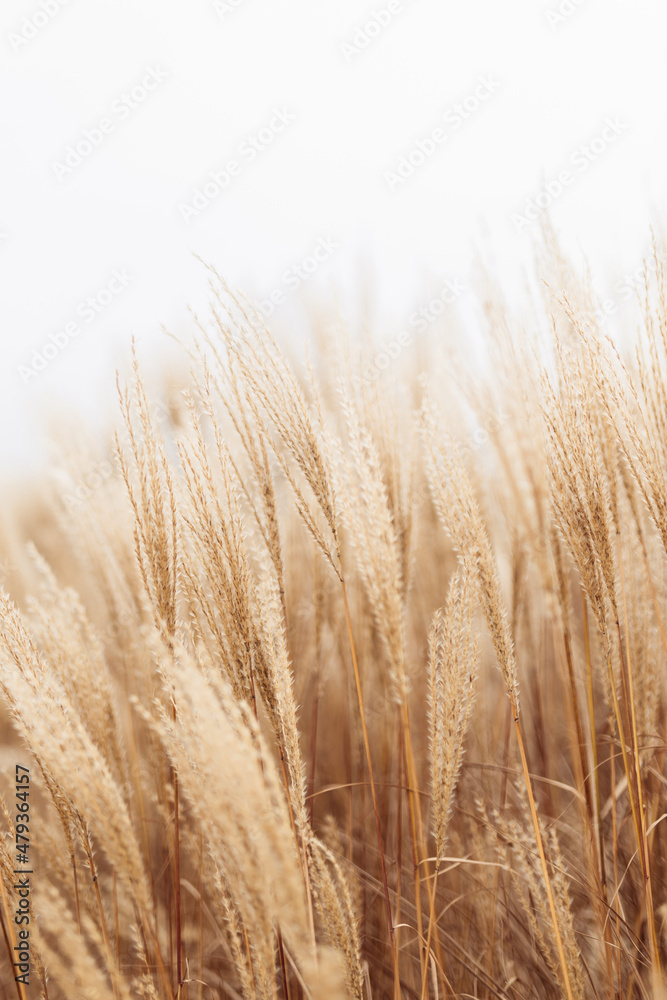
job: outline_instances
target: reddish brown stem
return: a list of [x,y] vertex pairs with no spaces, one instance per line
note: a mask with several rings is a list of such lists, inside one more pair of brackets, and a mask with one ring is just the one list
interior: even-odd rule
[[341,577],[341,585],[355,680],[366,759],[368,770],[378,845],[386,912],[392,950],[396,967],[397,961],[393,923],[392,919],[383,843],[376,792],[365,713],[363,696],[347,595],[344,579]]

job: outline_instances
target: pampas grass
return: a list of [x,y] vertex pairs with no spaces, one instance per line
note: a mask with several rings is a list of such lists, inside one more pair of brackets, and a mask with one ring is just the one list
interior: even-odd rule
[[[97,456],[89,442],[59,447],[58,470],[31,505],[5,503],[0,558],[7,570],[0,602],[1,757],[8,776],[17,761],[31,768],[32,907],[30,995],[59,1000],[72,997],[261,1000],[419,998],[662,1000],[667,942],[665,725],[667,494],[667,299],[659,247],[638,310],[642,325],[608,334],[597,318],[590,283],[579,279],[547,226],[539,256],[543,295],[527,321],[518,322],[488,275],[483,294],[486,333],[474,359],[434,341],[420,343],[423,377],[401,358],[371,377],[348,343],[329,344],[306,365],[275,338],[249,304],[211,269],[211,316],[198,319],[179,381],[163,388],[171,403],[158,421],[161,390],[133,351],[128,379],[118,378],[120,413],[113,444]],[[14,979],[14,791],[10,777],[0,788],[4,837],[0,842],[0,980],[4,997],[28,995]],[[92,465],[108,471],[84,497],[63,500],[62,483],[87,482]]]

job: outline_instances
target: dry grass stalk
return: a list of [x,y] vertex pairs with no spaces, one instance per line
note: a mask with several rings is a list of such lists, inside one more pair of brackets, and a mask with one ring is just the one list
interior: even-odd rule
[[[118,469],[76,505],[62,499],[96,459],[89,441],[60,450],[64,473],[1,515],[0,678],[0,760],[9,777],[14,760],[31,763],[36,865],[33,973],[45,1000],[90,996],[155,1000],[449,997],[662,1000],[667,856],[665,560],[667,556],[667,296],[658,244],[640,301],[644,329],[628,344],[606,336],[587,274],[580,280],[547,226],[541,260],[544,292],[520,321],[487,276],[483,291],[487,330],[468,368],[459,326],[442,322],[441,343],[419,344],[437,410],[401,361],[388,373],[335,360],[337,343],[301,372],[249,305],[213,276],[212,324],[199,323],[189,376],[172,378],[161,422],[133,357],[130,386],[121,389]],[[0,790],[0,977],[11,985],[14,792],[9,779]],[[9,995],[28,1000],[20,983]]]

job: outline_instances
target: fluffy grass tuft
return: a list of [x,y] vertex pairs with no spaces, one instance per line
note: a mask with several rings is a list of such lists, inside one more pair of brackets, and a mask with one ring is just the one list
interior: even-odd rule
[[[304,367],[268,331],[250,306],[211,270],[212,316],[196,323],[189,374],[153,388],[134,354],[127,385],[119,378],[120,426],[106,453],[60,445],[58,467],[38,500],[5,505],[0,541],[6,588],[0,593],[0,740],[8,776],[16,760],[32,769],[33,882],[31,995],[46,998],[316,1000],[445,997],[509,1000],[663,1000],[667,940],[665,677],[667,654],[667,298],[657,243],[637,334],[601,329],[588,283],[579,281],[547,228],[539,264],[544,280],[542,310],[520,325],[489,279],[484,291],[485,339],[451,363],[450,327],[418,345],[422,373],[407,353],[380,374],[340,343]],[[11,847],[16,825],[11,777],[0,789],[0,981],[4,996],[27,996],[12,974],[17,899]],[[115,469],[81,500],[64,502],[58,484],[88,480],[91,466]]]

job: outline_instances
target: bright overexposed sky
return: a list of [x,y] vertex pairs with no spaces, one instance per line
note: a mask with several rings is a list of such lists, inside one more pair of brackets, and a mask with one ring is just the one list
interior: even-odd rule
[[275,298],[271,322],[288,328],[307,297],[336,292],[353,307],[363,287],[371,287],[380,314],[398,329],[408,314],[446,281],[464,280],[476,255],[486,258],[509,284],[520,281],[545,203],[569,251],[589,257],[608,292],[639,266],[649,244],[649,224],[662,222],[667,180],[667,61],[664,56],[667,8],[653,0],[375,0],[229,0],[4,0],[0,14],[0,59],[3,195],[0,211],[0,427],[0,471],[7,472],[39,454],[38,441],[55,401],[67,399],[92,421],[107,411],[116,370],[132,336],[165,351],[161,326],[183,333],[190,322],[187,309],[206,310],[207,278],[197,254],[260,303]]

